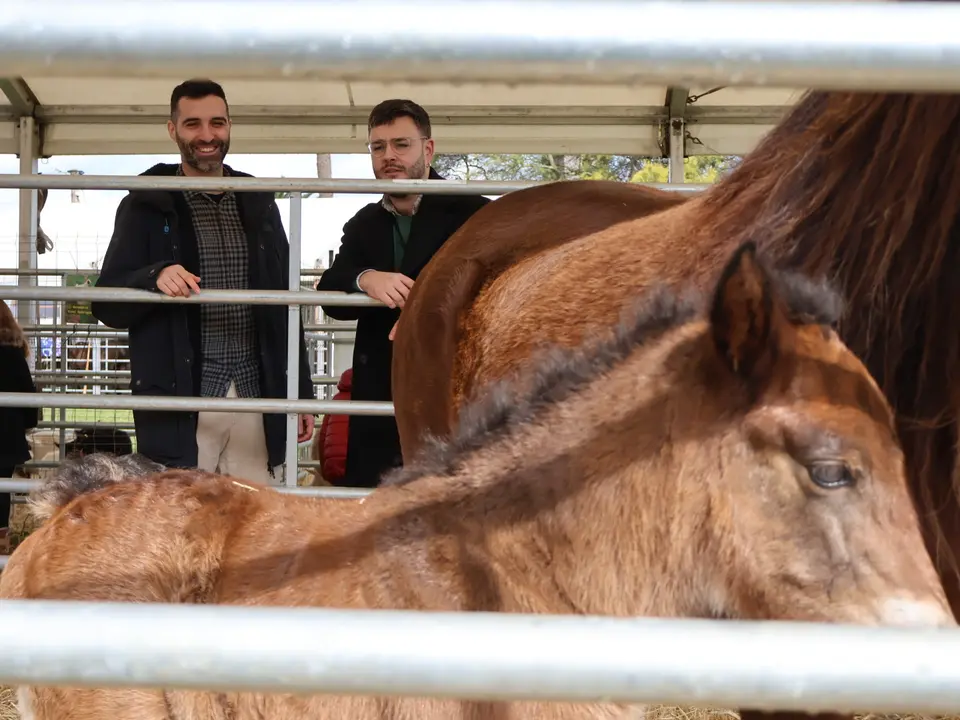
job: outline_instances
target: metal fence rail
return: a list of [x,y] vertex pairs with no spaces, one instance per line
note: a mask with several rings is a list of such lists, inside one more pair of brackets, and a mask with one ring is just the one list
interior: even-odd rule
[[[194,77],[303,79],[345,81],[563,82],[585,84],[757,85],[899,91],[960,91],[960,6],[945,3],[823,2],[638,2],[631,0],[552,1],[548,0],[407,0],[402,14],[385,27],[369,18],[395,17],[396,5],[382,0],[276,0],[239,13],[231,0],[168,0],[160,14],[154,2],[129,0],[45,0],[39,20],[35,0],[6,0],[0,22],[0,76]],[[187,16],[217,18],[217,22],[184,24],[179,19]],[[683,28],[683,32],[642,33],[638,28]],[[124,18],[104,24],[102,18]]]
[[45,392],[41,393],[8,393],[0,393],[0,407],[75,408],[122,410],[189,411],[216,411],[221,412],[331,414],[385,416],[393,414],[393,402],[353,400],[309,400],[287,399],[235,398],[178,397],[148,395],[83,395]]
[[[34,373],[35,383],[44,385],[46,387],[61,387],[65,386],[74,387],[85,385],[90,385],[128,389],[132,377],[129,371],[112,377],[93,373],[81,373],[73,371],[65,373],[60,373],[53,371],[39,371]],[[316,385],[335,385],[339,382],[340,378],[332,376],[311,376],[311,382]]]
[[[282,493],[301,496],[343,499],[357,499],[364,498],[374,490],[362,488],[320,486],[274,486],[276,490]],[[44,480],[24,478],[6,478],[0,477],[0,492],[7,493],[28,493],[43,484]]]
[[[376,415],[394,415],[392,402],[313,400],[218,399],[193,397],[119,396],[95,396],[17,393],[1,393],[0,406],[13,407],[179,410],[286,413],[289,419],[297,413]],[[290,305],[315,305],[324,304],[350,306],[384,307],[382,303],[362,293],[292,290],[205,290],[187,297],[171,297],[161,293],[125,288],[77,287],[16,287],[0,285],[0,298],[22,300],[141,302],[150,303],[202,303]],[[288,356],[288,377],[295,379],[298,372],[297,353]],[[293,456],[295,431],[288,429],[288,456]],[[295,347],[297,329],[295,321],[288,330],[289,342]],[[287,457],[287,467],[294,467],[293,457]],[[297,395],[294,387],[290,397]]]
[[202,690],[425,696],[483,700],[612,701],[792,710],[952,713],[960,706],[960,630],[931,631],[796,623],[469,613],[113,603],[83,603],[4,601],[0,611],[0,683],[88,686],[157,687]]
[[[394,192],[412,192],[443,195],[501,195],[518,190],[550,183],[531,181],[501,182],[497,181],[421,180],[396,179],[392,180],[292,178],[192,177],[69,175],[25,175],[0,172],[0,189],[35,188],[105,190],[211,190],[246,192],[262,191],[273,192],[305,192],[367,194],[378,194]],[[667,191],[699,193],[712,185],[704,183],[671,184],[667,183],[634,183]]]
[[183,297],[171,297],[159,292],[124,288],[92,287],[49,287],[45,286],[19,287],[0,285],[0,298],[22,300],[125,302],[172,303],[258,304],[267,305],[319,305],[373,307],[385,307],[382,303],[362,293],[348,293],[332,291],[287,290],[219,290],[201,289],[201,293]]

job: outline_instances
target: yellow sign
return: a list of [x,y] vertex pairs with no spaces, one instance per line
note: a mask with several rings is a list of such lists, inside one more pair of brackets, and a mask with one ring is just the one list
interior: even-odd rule
[[[89,301],[76,300],[76,301],[66,301],[64,311],[64,323],[69,324],[96,324],[97,322],[92,313]],[[98,278],[98,274],[71,274],[65,276],[64,283],[66,287],[94,287]]]

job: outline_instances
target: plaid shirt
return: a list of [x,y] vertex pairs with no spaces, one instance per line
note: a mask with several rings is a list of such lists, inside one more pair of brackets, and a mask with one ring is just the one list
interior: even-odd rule
[[[392,201],[387,195],[383,195],[380,203],[383,208],[394,215],[400,215]],[[419,195],[415,198],[413,207],[410,215],[415,215],[419,208],[423,195]]]
[[[235,383],[238,397],[258,397],[260,393],[257,345],[252,306],[240,304],[205,304],[200,304],[202,373],[201,378],[201,397],[225,397],[231,379]],[[246,235],[241,220],[235,194],[231,192],[213,195],[200,191],[184,192],[191,213],[198,244],[201,289],[248,289],[248,251]],[[178,166],[177,175],[182,175],[182,169]]]

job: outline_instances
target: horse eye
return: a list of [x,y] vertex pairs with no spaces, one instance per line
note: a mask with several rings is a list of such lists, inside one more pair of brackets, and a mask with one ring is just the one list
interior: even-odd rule
[[855,480],[853,473],[847,465],[842,463],[818,463],[808,467],[808,472],[812,481],[821,488],[828,489],[834,489],[848,486],[853,484]]

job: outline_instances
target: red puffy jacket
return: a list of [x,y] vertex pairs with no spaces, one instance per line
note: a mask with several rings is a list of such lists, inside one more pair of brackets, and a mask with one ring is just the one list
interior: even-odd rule
[[[336,485],[345,474],[348,439],[348,415],[332,415],[326,414],[321,424],[318,448],[320,465],[319,470],[324,480],[332,485]],[[350,400],[352,384],[352,368],[348,368],[341,376],[337,384],[338,392],[334,395],[333,400]]]

